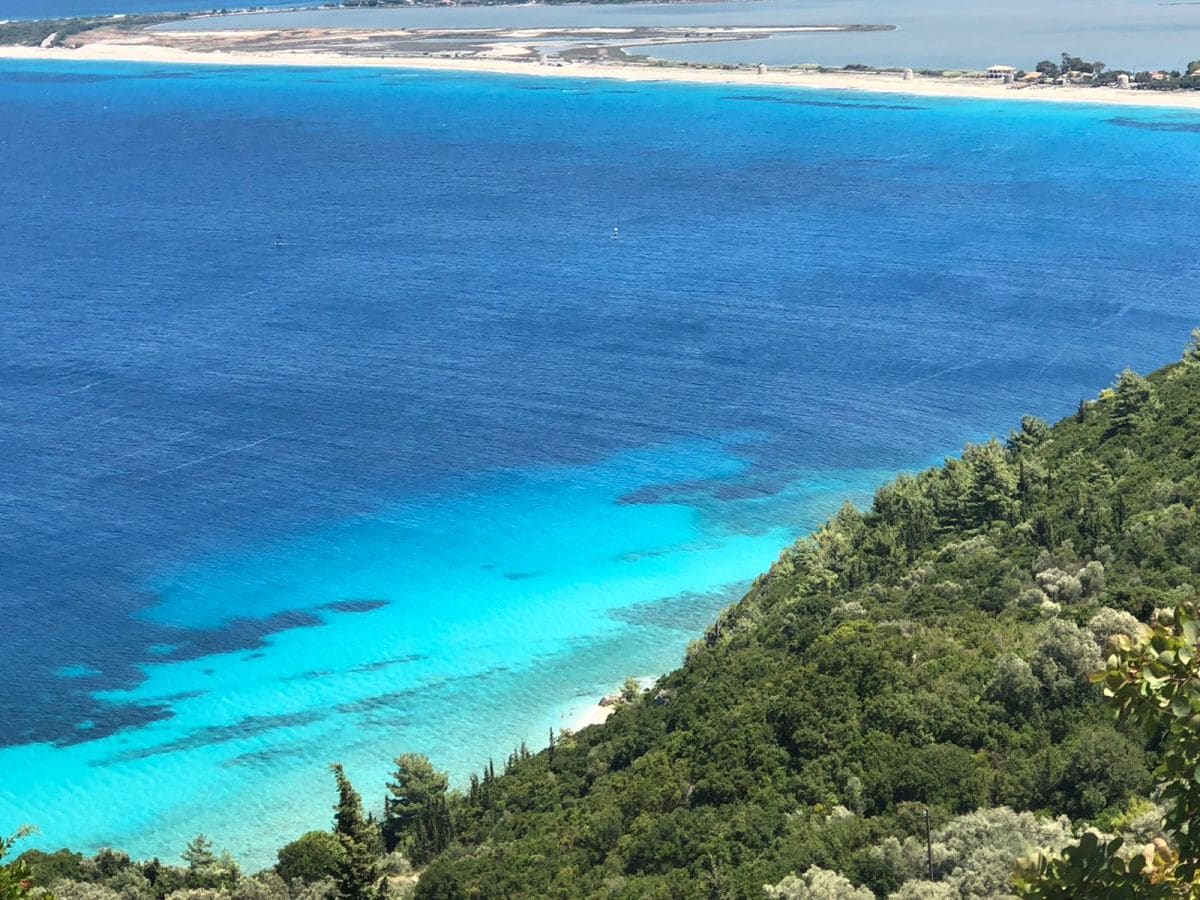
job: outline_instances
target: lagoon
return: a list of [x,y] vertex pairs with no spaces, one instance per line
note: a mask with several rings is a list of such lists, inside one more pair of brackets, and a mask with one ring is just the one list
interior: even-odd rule
[[190,30],[261,28],[494,28],[761,25],[784,26],[850,24],[895,25],[895,31],[788,34],[755,40],[656,48],[653,54],[661,58],[702,62],[784,65],[811,63],[840,66],[850,63],[973,70],[1000,63],[1031,69],[1040,59],[1058,60],[1062,51],[1127,69],[1182,68],[1200,53],[1200,4],[1130,0],[1062,0],[1050,4],[1029,0],[990,5],[944,0],[875,0],[869,4],[844,0],[756,0],[752,2],[725,2],[468,6],[452,8],[309,10],[199,19],[163,27]]
[[[16,20],[123,14],[145,14],[150,13],[191,11],[222,8],[237,8],[237,4],[226,4],[207,6],[196,0],[0,0],[0,20]],[[244,5],[264,8],[294,7],[301,5],[294,0],[260,0],[254,3]]]

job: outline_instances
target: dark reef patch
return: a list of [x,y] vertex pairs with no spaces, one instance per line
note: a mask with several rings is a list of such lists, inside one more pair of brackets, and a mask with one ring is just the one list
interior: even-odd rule
[[503,572],[503,577],[508,580],[513,581],[525,580],[535,578],[544,573],[538,572]]
[[324,719],[328,714],[323,712],[307,711],[303,712],[268,716],[251,716],[229,725],[213,726],[195,731],[177,740],[151,747],[134,749],[100,760],[93,761],[92,765],[100,767],[111,764],[132,761],[184,750],[188,750],[252,737],[281,728],[302,726]]
[[266,646],[266,638],[274,634],[297,628],[317,627],[324,624],[322,619],[308,611],[294,610],[279,613],[263,619],[234,619],[221,628],[197,631],[169,629],[174,646],[169,652],[157,655],[157,659],[169,661],[188,661],[219,654],[247,650],[259,650]]
[[224,761],[220,764],[224,768],[233,768],[246,765],[266,764],[279,759],[289,757],[303,756],[309,748],[302,746],[286,746],[254,751],[239,755]]
[[78,719],[68,727],[60,726],[58,733],[48,740],[56,747],[65,747],[107,737],[122,731],[143,727],[152,723],[171,718],[174,713],[164,704],[129,704],[113,705],[96,702],[81,713]]
[[702,494],[709,494],[718,483],[713,480],[705,479],[703,480],[690,480],[668,484],[650,485],[637,489],[618,498],[617,505],[633,505],[679,503],[686,497],[692,497]]
[[729,481],[713,479],[683,481],[670,484],[649,485],[623,495],[617,501],[618,505],[669,504],[691,505],[699,501],[710,500],[729,502],[770,497],[778,494],[785,488],[782,481]]
[[201,690],[192,690],[190,691],[184,691],[158,698],[158,702],[164,704],[173,704],[184,701],[201,697],[209,693],[209,691]]
[[927,108],[918,105],[872,102],[860,102],[821,100],[813,100],[773,95],[761,95],[751,96],[729,95],[723,99],[747,102],[771,103],[826,108],[909,111],[920,111]]
[[391,601],[379,599],[347,599],[323,604],[320,609],[344,613],[365,613],[388,606]]
[[401,665],[424,660],[430,658],[425,654],[410,654],[404,656],[389,658],[361,664],[349,670],[353,672],[366,672],[375,671],[391,667],[397,665]]
[[780,483],[755,482],[751,483],[740,482],[738,483],[725,483],[720,485],[713,491],[713,495],[716,499],[724,501],[733,501],[765,498],[777,495],[783,490],[784,485]]
[[1200,133],[1200,120],[1184,121],[1144,120],[1120,116],[1108,120],[1109,124],[1120,127],[1151,131],[1186,133]]
[[163,69],[142,75],[130,75],[120,76],[127,78],[159,81],[164,80],[194,80],[202,77],[199,73],[184,71],[176,71]]
[[89,84],[116,81],[121,76],[96,74],[72,73],[9,72],[0,74],[0,82],[21,83]]
[[334,670],[322,669],[312,669],[289,676],[283,679],[285,681],[305,681],[335,674]]
[[417,697],[446,682],[442,681],[406,690],[390,692],[340,704],[335,709],[337,713],[366,713],[381,710],[389,710],[394,709],[406,701]]
[[472,675],[437,678],[408,689],[381,694],[344,703],[337,706],[334,711],[338,713],[371,713],[394,710],[404,702],[413,698],[426,696],[431,692],[436,691],[453,684],[465,681],[474,681],[487,680],[493,676],[512,671],[509,666],[496,666]]
[[[343,671],[350,673],[360,673],[376,671],[398,665],[402,665],[426,659],[429,657],[424,654],[411,654],[402,656],[387,658],[360,664],[349,668]],[[305,681],[337,674],[337,670],[323,669],[311,669],[287,677],[285,681]]]
[[624,563],[635,563],[643,559],[651,559],[672,553],[677,552],[681,549],[681,545],[674,545],[655,548],[641,549],[627,551],[617,556],[617,560]]
[[718,612],[739,600],[749,588],[749,582],[740,582],[703,592],[685,592],[651,601],[635,604],[610,611],[609,617],[627,624],[681,630],[693,633],[700,633],[711,623]]

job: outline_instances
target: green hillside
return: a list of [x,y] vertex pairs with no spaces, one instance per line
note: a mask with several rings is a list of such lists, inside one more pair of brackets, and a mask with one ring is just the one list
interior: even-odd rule
[[[685,664],[644,693],[633,688],[606,724],[559,736],[540,754],[520,749],[498,771],[490,765],[460,793],[420,755],[401,756],[386,798],[365,804],[336,765],[337,813],[332,832],[312,832],[280,849],[278,870],[247,877],[201,837],[187,848],[185,867],[133,862],[123,854],[28,853],[0,872],[0,900],[34,900],[46,888],[59,900],[378,900],[394,898],[785,898],[817,900],[936,900],[1013,897],[1018,858],[1067,850],[1027,871],[1024,897],[1200,897],[1200,765],[1200,513],[1200,336],[1197,330],[1183,360],[1144,379],[1128,371],[1107,392],[1055,426],[1027,417],[1006,441],[966,447],[962,457],[880,488],[869,511],[845,507],[813,536],[795,544],[690,649]],[[1082,834],[1093,826],[1128,843]],[[1134,848],[1154,841],[1142,862]]]
[[[1110,635],[1195,596],[1200,582],[1200,347],[1193,345],[1182,362],[1144,379],[1125,372],[1113,389],[1054,427],[1028,417],[1006,442],[967,447],[961,458],[881,488],[866,512],[846,507],[815,535],[792,546],[689,654],[685,665],[609,720],[535,756],[512,760],[505,773],[452,803],[455,842],[430,865],[418,887],[418,897],[763,897],[763,885],[833,876],[809,868],[833,870],[882,898],[927,871],[925,813],[928,804],[935,841],[952,842],[970,829],[1016,843],[995,872],[954,872],[955,858],[935,860],[935,878],[954,882],[953,896],[994,896],[1004,888],[1014,855],[1067,841],[1068,826],[1016,815],[1022,810],[1120,829],[1158,821],[1146,802],[1157,749],[1140,731],[1118,725],[1088,675],[1101,666],[1101,648]],[[913,885],[904,896],[935,896],[932,885]],[[966,895],[961,880],[969,876],[980,882]]]

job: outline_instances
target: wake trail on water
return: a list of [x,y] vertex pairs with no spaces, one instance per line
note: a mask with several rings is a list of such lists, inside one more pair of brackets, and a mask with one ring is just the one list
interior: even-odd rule
[[292,433],[288,431],[268,435],[250,442],[187,461],[178,465],[144,476],[141,480],[148,480],[190,467],[221,457],[253,448],[273,439]]
[[179,434],[153,447],[142,447],[120,455],[114,458],[112,462],[118,462],[136,456],[142,455],[153,450],[160,449],[167,447],[196,433],[193,429]]

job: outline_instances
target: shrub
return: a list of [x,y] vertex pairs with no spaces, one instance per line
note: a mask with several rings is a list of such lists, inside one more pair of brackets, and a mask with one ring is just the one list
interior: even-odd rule
[[275,870],[286,882],[310,884],[334,877],[339,871],[345,860],[345,849],[336,836],[326,831],[311,831],[278,850],[278,860]]

